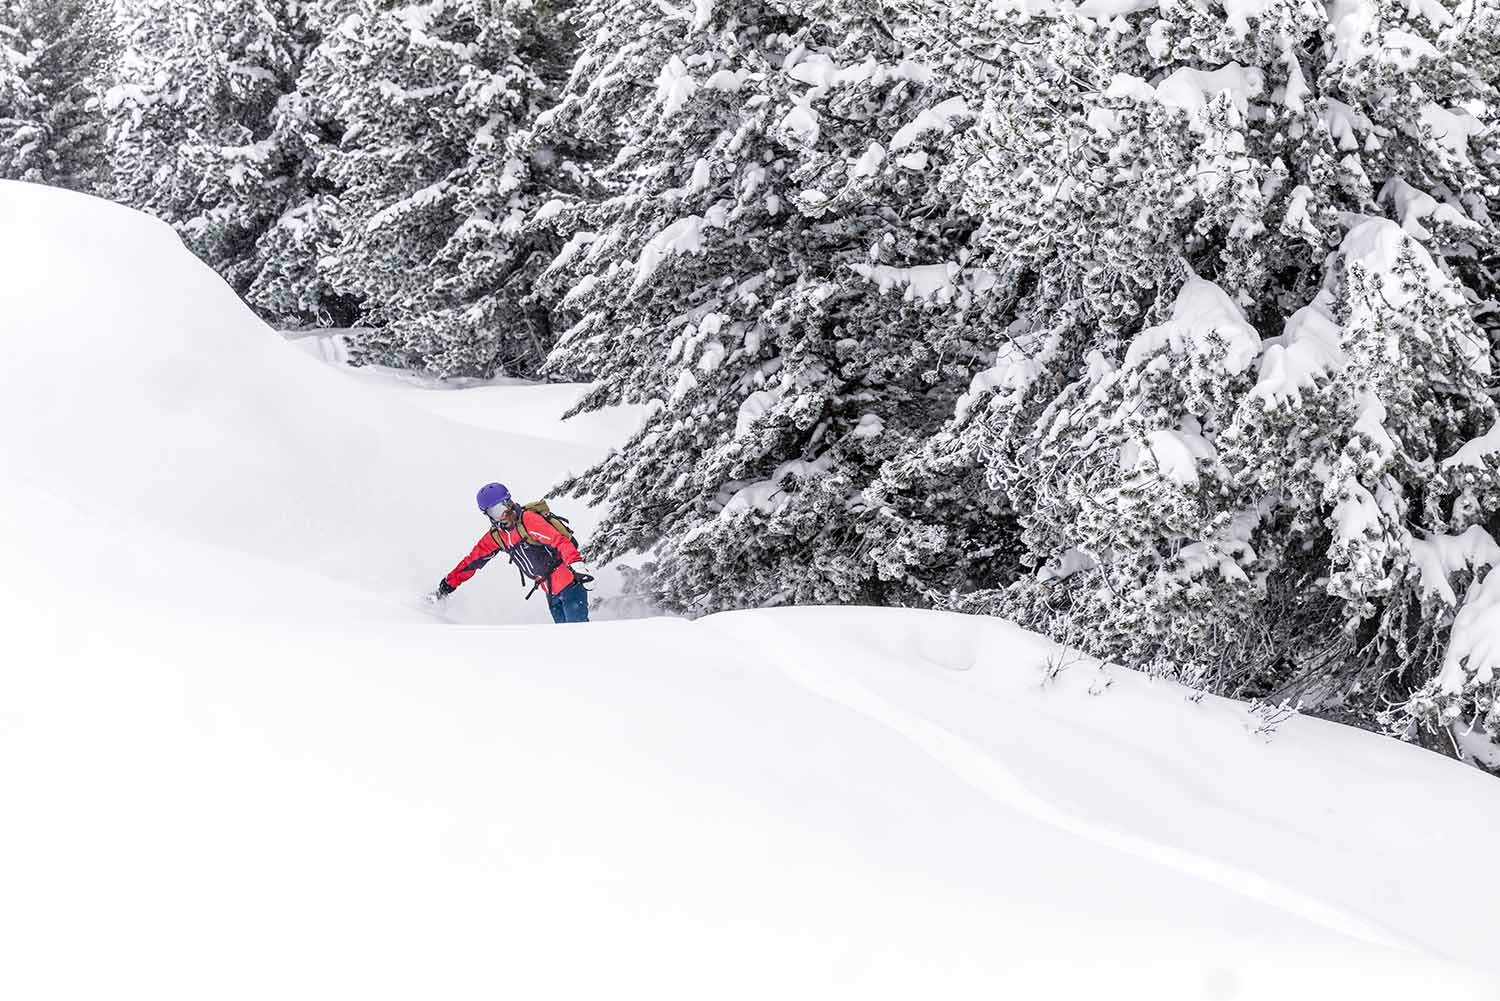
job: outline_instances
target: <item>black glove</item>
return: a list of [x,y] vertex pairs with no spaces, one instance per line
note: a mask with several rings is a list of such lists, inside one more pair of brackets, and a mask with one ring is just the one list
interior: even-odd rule
[[593,576],[587,573],[574,570],[574,577],[576,581],[586,586],[596,580]]

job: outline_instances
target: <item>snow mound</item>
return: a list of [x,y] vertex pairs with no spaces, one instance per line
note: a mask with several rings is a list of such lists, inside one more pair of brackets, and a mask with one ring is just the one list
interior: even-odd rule
[[1151,363],[1164,349],[1176,354],[1194,354],[1206,357],[1222,357],[1221,366],[1228,375],[1236,375],[1246,370],[1260,351],[1261,340],[1238,305],[1215,283],[1195,277],[1185,282],[1175,299],[1171,316],[1164,322],[1142,332],[1130,345],[1123,365],[1128,369]]
[[[11,513],[22,524],[43,517],[54,529],[21,534],[22,547],[35,543],[49,562],[66,562],[75,581],[184,592],[224,575],[226,556],[270,562],[286,571],[284,606],[298,608],[294,570],[389,594],[425,592],[469,547],[485,527],[467,502],[480,482],[501,478],[519,494],[541,496],[564,472],[586,469],[599,447],[532,438],[523,414],[508,435],[442,419],[382,389],[348,377],[289,345],[245,308],[220,278],[189,255],[169,227],[124,208],[52,189],[0,182],[0,331],[7,361],[0,369],[0,458],[12,507],[25,487],[38,510]],[[120,555],[152,531],[192,545],[158,545],[127,564]]]

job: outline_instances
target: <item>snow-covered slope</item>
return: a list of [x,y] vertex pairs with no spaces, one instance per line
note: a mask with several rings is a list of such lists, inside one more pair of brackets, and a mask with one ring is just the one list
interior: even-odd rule
[[[119,576],[142,575],[130,585],[226,604],[217,589],[224,578],[246,579],[246,571],[227,574],[225,560],[264,560],[286,587],[271,591],[255,580],[245,597],[264,607],[307,608],[296,592],[303,572],[385,597],[428,591],[485,529],[470,500],[479,481],[502,478],[522,496],[539,496],[568,469],[582,469],[600,449],[525,434],[494,434],[430,415],[391,394],[378,394],[289,346],[244,308],[216,275],[187,258],[172,230],[122,208],[49,189],[7,186],[0,200],[5,245],[0,250],[0,312],[3,316],[6,364],[0,372],[1,447],[8,486],[45,489],[48,529],[25,533],[49,562],[63,565],[74,582],[105,581],[112,592],[122,586]],[[154,542],[135,558],[122,562],[120,549],[158,528],[185,542],[229,551],[207,558]],[[478,585],[498,608],[497,580]]]
[[561,409],[560,390],[492,387],[449,394],[347,374],[288,345],[262,326],[159,225],[112,206],[44,189],[0,184],[0,526],[6,553],[0,572],[0,998],[659,998],[1082,997],[1217,998],[1495,996],[1499,921],[1481,879],[1500,808],[1495,780],[1413,748],[1313,720],[1292,719],[1267,743],[1243,707],[1086,663],[1002,622],[896,610],[806,609],[572,627],[476,624],[542,619],[502,567],[465,588],[444,622],[411,603],[474,541],[473,487],[494,476],[535,494],[631,425],[559,433],[533,415]]

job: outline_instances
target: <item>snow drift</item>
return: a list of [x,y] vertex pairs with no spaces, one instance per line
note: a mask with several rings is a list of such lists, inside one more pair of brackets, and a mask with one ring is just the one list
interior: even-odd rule
[[[511,426],[531,413],[506,386],[446,394],[344,373],[279,340],[161,226],[122,209],[52,190],[0,184],[0,456],[5,658],[0,670],[0,996],[19,998],[593,997],[641,992],[669,998],[1083,996],[1139,997],[1494,996],[1500,918],[1456,873],[1482,865],[1500,818],[1500,787],[1486,776],[1407,746],[1317,721],[1293,718],[1268,742],[1244,707],[1085,661],[1000,621],[894,610],[814,609],[558,627],[448,627],[410,605],[473,540],[472,487],[494,475],[531,494],[606,447],[593,436]],[[503,568],[465,588],[453,619],[538,618]]]
[[[470,499],[478,482],[504,477],[521,496],[542,496],[553,481],[595,459],[599,449],[526,436],[525,414],[516,414],[518,433],[496,434],[441,419],[355,382],[289,346],[242,306],[219,277],[189,258],[171,229],[120,207],[46,188],[6,185],[0,204],[5,226],[0,303],[5,322],[6,364],[0,371],[0,450],[12,504],[19,488],[46,491],[49,530],[20,533],[77,586],[107,580],[111,594],[125,586],[184,599],[208,597],[222,607],[224,595],[201,593],[204,584],[245,578],[236,561],[263,562],[281,585],[234,596],[282,608],[320,610],[297,594],[307,573],[368,592],[409,595],[430,589],[484,530]],[[211,552],[154,544],[140,548],[137,541],[159,529]]]

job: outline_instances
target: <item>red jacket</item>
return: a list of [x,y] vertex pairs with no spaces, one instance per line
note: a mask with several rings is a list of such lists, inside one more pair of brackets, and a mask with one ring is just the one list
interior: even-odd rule
[[[456,588],[469,579],[498,554],[506,553],[523,574],[538,582],[549,596],[557,594],[574,582],[574,574],[570,567],[583,559],[573,543],[539,514],[527,510],[522,515],[530,540],[524,539],[516,527],[496,524],[494,529],[481,538],[465,559],[444,578],[449,587]],[[560,563],[549,573],[540,572],[553,562],[553,554],[547,550],[553,550]]]

